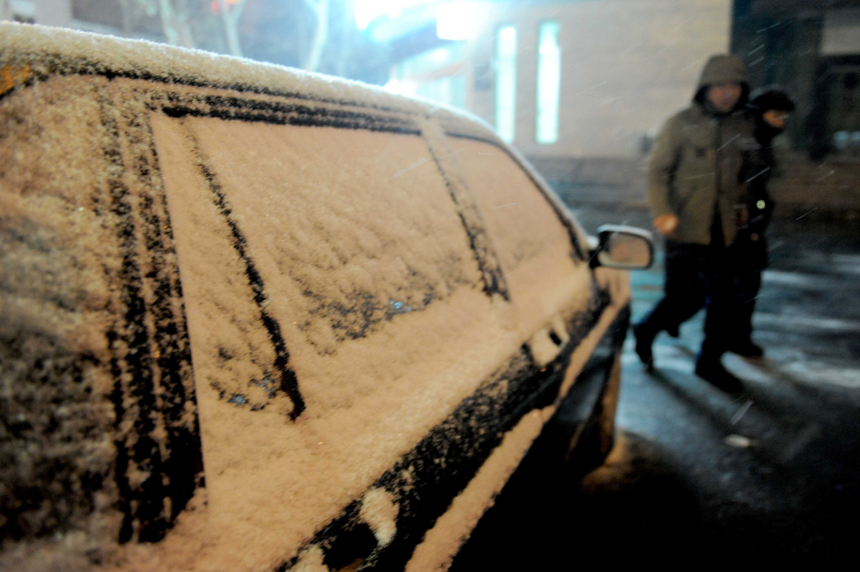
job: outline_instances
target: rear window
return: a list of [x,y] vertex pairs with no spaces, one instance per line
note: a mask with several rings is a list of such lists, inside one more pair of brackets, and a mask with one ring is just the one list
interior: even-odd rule
[[103,366],[111,360],[105,333],[110,327],[111,285],[106,274],[116,271],[118,258],[112,233],[101,224],[110,216],[99,104],[93,100],[94,84],[64,78],[38,86],[40,91],[6,94],[0,101],[0,377],[4,384],[0,430],[0,537],[7,539],[54,535],[59,524],[84,527],[90,521],[93,508],[101,505],[99,488],[81,483],[98,483],[113,470],[112,441],[114,414],[104,395],[113,382]]

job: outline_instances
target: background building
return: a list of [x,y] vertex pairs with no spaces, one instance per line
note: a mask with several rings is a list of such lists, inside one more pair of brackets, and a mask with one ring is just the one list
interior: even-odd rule
[[785,138],[781,173],[774,190],[784,205],[796,205],[795,209],[810,213],[813,208],[844,214],[856,218],[860,209],[860,0],[735,0],[732,33],[732,51],[747,60],[754,85],[778,83],[789,89],[799,103]]

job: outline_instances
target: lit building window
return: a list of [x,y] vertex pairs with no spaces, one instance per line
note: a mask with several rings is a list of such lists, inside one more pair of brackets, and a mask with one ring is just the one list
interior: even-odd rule
[[539,37],[536,134],[536,142],[546,144],[555,143],[558,138],[559,109],[561,67],[561,52],[558,39],[560,24],[555,21],[547,21],[540,24]]
[[505,142],[512,142],[515,134],[516,102],[516,69],[517,35],[516,28],[512,26],[506,26],[499,29],[497,36],[496,80],[495,101],[495,124],[497,133]]

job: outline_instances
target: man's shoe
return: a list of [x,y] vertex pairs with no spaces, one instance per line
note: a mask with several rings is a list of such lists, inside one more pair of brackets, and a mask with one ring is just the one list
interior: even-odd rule
[[635,348],[636,353],[645,366],[647,371],[653,371],[654,367],[653,360],[652,346],[656,335],[651,333],[648,329],[645,324],[641,323],[633,326],[632,330],[636,341]]
[[744,389],[740,380],[726,369],[718,359],[705,359],[699,358],[696,364],[695,371],[696,375],[718,388],[728,393],[739,393]]
[[764,349],[750,340],[744,340],[746,341],[739,342],[733,345],[729,349],[729,351],[743,357],[752,358],[760,358],[764,356]]

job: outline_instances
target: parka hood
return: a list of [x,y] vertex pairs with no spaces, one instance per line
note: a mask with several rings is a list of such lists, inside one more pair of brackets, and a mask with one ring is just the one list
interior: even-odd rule
[[739,57],[728,55],[715,55],[710,58],[703,69],[697,87],[697,91],[712,84],[727,83],[736,83],[744,85],[749,85],[749,79],[746,65]]
[[749,79],[746,64],[739,57],[728,55],[713,55],[708,61],[702,71],[697,86],[694,101],[703,104],[705,100],[705,92],[710,85],[724,83],[739,83],[743,89],[743,94],[735,110],[746,104],[749,91]]

